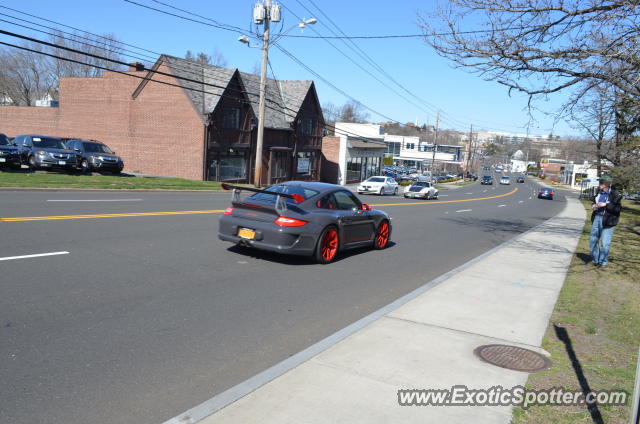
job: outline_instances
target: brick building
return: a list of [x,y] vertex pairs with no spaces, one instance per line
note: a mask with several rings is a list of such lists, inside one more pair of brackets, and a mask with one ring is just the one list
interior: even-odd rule
[[[105,142],[125,160],[125,171],[185,178],[248,182],[253,180],[258,109],[259,77],[231,69],[205,65],[162,54],[149,73],[132,65],[127,73],[106,72],[101,78],[61,78],[58,108],[0,106],[0,131],[12,136],[31,133],[62,137],[93,139]],[[320,156],[324,121],[313,81],[278,81],[269,79],[267,85],[262,182],[269,183],[292,179],[315,180],[320,178]]]

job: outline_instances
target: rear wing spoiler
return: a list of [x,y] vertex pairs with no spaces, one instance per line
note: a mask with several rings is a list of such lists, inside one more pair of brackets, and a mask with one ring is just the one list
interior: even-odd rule
[[303,196],[299,194],[294,194],[278,193],[266,190],[232,185],[225,183],[221,183],[221,187],[225,190],[232,190],[232,203],[240,203],[240,191],[246,191],[256,193],[261,193],[276,196],[275,207],[276,211],[281,214],[287,209],[287,203],[285,199],[292,199],[295,203],[300,203],[305,200]]

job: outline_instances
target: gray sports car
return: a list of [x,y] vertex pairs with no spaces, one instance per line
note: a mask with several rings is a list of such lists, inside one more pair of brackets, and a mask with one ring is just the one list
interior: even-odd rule
[[[386,212],[373,209],[368,205],[361,202],[353,193],[341,186],[316,182],[291,181],[272,186],[263,190],[222,184],[224,189],[233,190],[232,204],[220,218],[218,236],[221,240],[264,250],[288,254],[313,256],[317,262],[324,264],[329,263],[335,259],[339,251],[366,246],[372,246],[376,249],[383,249],[387,247],[392,228],[390,219]],[[239,195],[242,190],[253,192],[251,196],[241,200]]]

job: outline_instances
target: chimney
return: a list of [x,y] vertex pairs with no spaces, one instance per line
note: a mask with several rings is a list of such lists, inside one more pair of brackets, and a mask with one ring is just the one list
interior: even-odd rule
[[131,62],[130,64],[129,62],[129,67],[128,72],[140,72],[145,71],[145,68],[143,63],[139,62]]

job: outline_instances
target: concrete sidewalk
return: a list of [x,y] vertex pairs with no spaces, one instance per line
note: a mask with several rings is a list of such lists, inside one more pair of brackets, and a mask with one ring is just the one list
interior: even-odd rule
[[[504,344],[517,345],[541,352],[540,345],[584,224],[585,210],[577,199],[568,199],[564,211],[550,220],[403,298],[362,328],[246,395],[204,419],[202,423],[272,423],[276,424],[323,423],[510,423],[511,407],[450,407],[398,406],[398,389],[449,389],[456,384],[476,389],[499,385],[508,388],[525,383],[529,374],[500,368],[480,361],[472,352],[477,346],[488,344]],[[178,422],[196,422],[195,414],[182,416]]]

